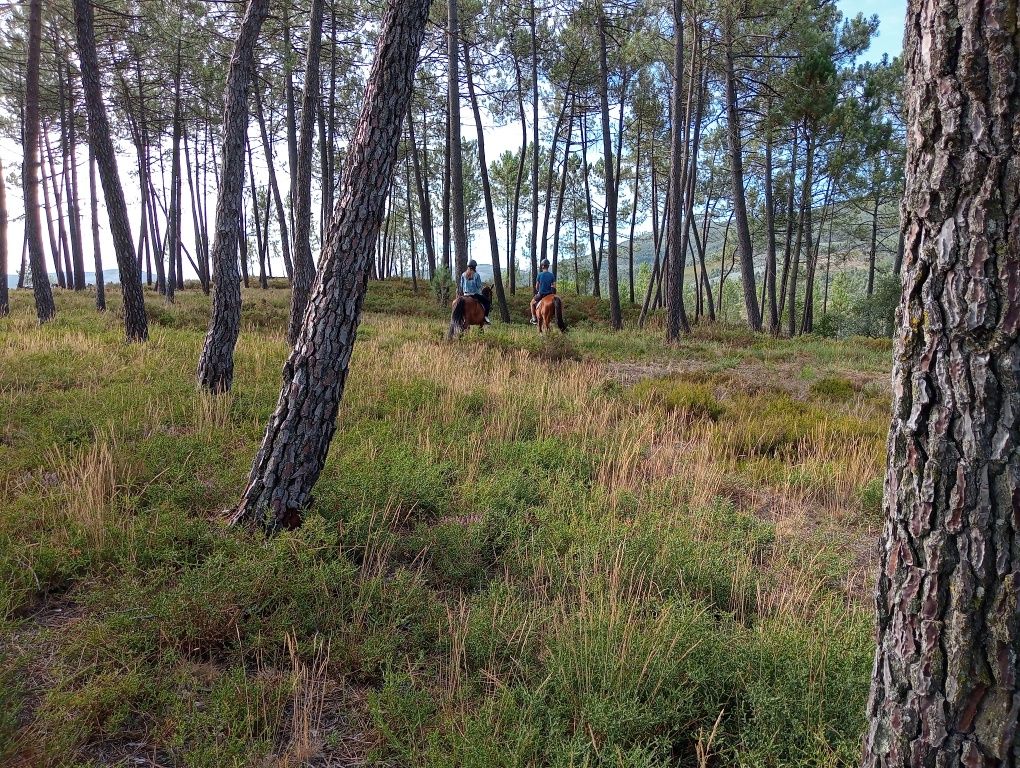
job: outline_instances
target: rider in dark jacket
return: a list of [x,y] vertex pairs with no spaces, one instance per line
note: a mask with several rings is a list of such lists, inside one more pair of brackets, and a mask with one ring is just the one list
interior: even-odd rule
[[536,279],[535,288],[536,293],[531,304],[531,324],[537,324],[536,309],[538,302],[546,296],[556,294],[556,280],[555,273],[550,271],[550,263],[547,258],[542,260],[540,267],[540,272]]

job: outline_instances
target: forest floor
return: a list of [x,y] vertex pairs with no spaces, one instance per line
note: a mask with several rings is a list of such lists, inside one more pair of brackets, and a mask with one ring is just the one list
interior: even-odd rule
[[58,318],[40,329],[22,291],[0,328],[0,749],[4,765],[298,766],[856,766],[872,655],[871,573],[876,554],[889,401],[890,343],[875,340],[771,339],[722,325],[702,327],[675,349],[664,347],[660,330],[608,332],[602,302],[566,299],[572,332],[543,339],[527,324],[500,325],[447,344],[443,312],[404,284],[372,284],[333,447],[302,529],[272,539],[224,524],[224,510],[237,500],[279,390],[288,297],[286,290],[246,290],[234,392],[218,399],[199,394],[192,380],[208,316],[208,299],[188,290],[172,308],[150,293],[151,341],[127,346],[116,311],[97,316],[88,297],[58,292]]

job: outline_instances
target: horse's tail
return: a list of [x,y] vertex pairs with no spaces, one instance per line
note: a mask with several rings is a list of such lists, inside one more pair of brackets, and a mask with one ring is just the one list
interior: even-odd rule
[[567,327],[563,317],[562,302],[560,298],[557,295],[554,299],[554,304],[557,324],[560,331],[566,334],[567,330]]
[[458,331],[463,328],[465,313],[465,302],[463,297],[459,297],[454,304],[451,317],[451,321],[448,332],[447,339],[452,340]]

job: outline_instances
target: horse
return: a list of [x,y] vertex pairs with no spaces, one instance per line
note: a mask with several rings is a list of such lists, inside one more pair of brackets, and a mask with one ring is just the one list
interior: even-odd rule
[[[470,297],[460,296],[452,304],[451,322],[448,330],[447,339],[450,340],[466,331],[473,325],[484,328],[485,314],[484,308],[480,302]],[[482,294],[491,304],[492,296],[492,289],[489,285],[482,288]]]
[[554,316],[557,326],[561,332],[566,333],[567,327],[564,321],[563,316],[562,301],[558,295],[550,294],[538,301],[535,312],[537,320],[537,326],[540,334],[551,328]]

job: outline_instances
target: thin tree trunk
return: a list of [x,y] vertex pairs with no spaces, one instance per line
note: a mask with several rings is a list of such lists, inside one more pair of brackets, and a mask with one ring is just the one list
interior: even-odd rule
[[636,138],[636,153],[634,175],[634,186],[631,217],[628,245],[628,266],[629,298],[630,304],[635,305],[634,244],[639,197],[641,162],[641,127],[639,123]]
[[[670,166],[670,186],[669,205],[671,218],[667,239],[667,257],[669,288],[666,305],[666,338],[669,343],[677,343],[681,334],[691,332],[684,302],[684,265],[686,258],[682,249],[684,200],[686,187],[685,170],[684,127],[689,119],[683,101],[683,78],[684,74],[682,0],[673,0],[673,13],[675,32],[673,67],[674,77],[672,100],[672,120]],[[692,88],[694,80],[692,75],[691,82]]]
[[99,312],[104,312],[106,308],[105,283],[105,276],[103,267],[99,227],[98,202],[96,178],[96,163],[94,153],[89,147],[89,187],[92,242],[96,280],[96,307]]
[[323,466],[337,425],[337,413],[344,392],[371,263],[413,84],[413,78],[431,0],[389,0],[360,118],[347,153],[340,200],[331,221],[316,283],[299,337],[284,368],[284,381],[279,400],[251,470],[250,479],[234,515],[234,522],[255,522],[268,531],[298,524]]
[[798,138],[798,128],[795,124],[793,128],[791,154],[789,188],[788,190],[784,260],[782,275],[779,286],[780,290],[778,313],[781,322],[784,312],[787,297],[788,283],[788,274],[792,261],[793,238],[795,223],[794,219],[796,195],[797,160],[799,143]]
[[[283,7],[284,65],[285,112],[289,178],[291,179],[290,201],[292,217],[294,212],[293,206],[296,195],[294,187],[297,175],[296,171],[298,159],[296,104],[292,59],[293,54],[292,33],[290,18],[291,3],[285,3]],[[293,230],[293,219],[291,229]]]
[[23,176],[29,258],[37,316],[41,324],[53,318],[56,312],[50,284],[44,261],[38,197],[39,180],[40,114],[40,83],[42,0],[29,0],[28,48],[25,105],[24,148],[25,152]]
[[[550,145],[549,162],[545,191],[542,232],[539,248],[540,252],[540,261],[546,260],[548,253],[548,232],[552,209],[552,201],[553,187],[556,175],[555,169],[559,136],[562,130],[563,120],[567,113],[567,96],[572,86],[569,81],[564,94],[563,104],[558,114]],[[571,113],[570,127],[572,127],[573,122]]]
[[612,138],[610,132],[608,90],[608,45],[606,28],[608,23],[603,8],[599,18],[600,59],[599,57],[600,75],[599,79],[602,122],[604,162],[606,178],[607,215],[608,223],[608,250],[607,257],[609,298],[610,302],[611,326],[614,330],[622,329],[623,325],[618,279],[618,188],[615,181]]
[[522,132],[522,138],[519,164],[515,184],[508,262],[509,281],[511,294],[515,294],[518,268],[517,247],[521,194],[528,153],[528,136],[526,115],[523,97],[522,76],[519,60],[514,56],[516,79],[518,106]]
[[[292,187],[293,192],[295,239],[291,305],[288,329],[288,341],[293,345],[297,339],[315,275],[315,264],[311,247],[311,206],[312,144],[315,127],[315,113],[319,83],[319,73],[323,11],[323,0],[312,0],[309,39],[307,50],[305,84],[303,96],[296,172],[297,177]],[[327,178],[322,183],[330,183]]]
[[52,209],[50,199],[50,184],[48,180],[52,180],[54,174],[51,167],[48,177],[42,159],[47,155],[40,135],[38,150],[40,161],[40,168],[43,175],[40,181],[43,193],[43,202],[49,243],[57,281],[57,286],[63,289],[67,289],[68,285],[62,261],[62,250],[54,229]]
[[862,766],[1015,766],[1020,758],[1018,723],[1020,636],[1020,525],[1020,453],[1017,449],[1016,413],[1020,413],[1018,270],[1020,259],[1020,165],[1016,130],[1020,119],[1020,39],[1017,35],[1018,0],[990,0],[981,4],[909,0],[904,52],[907,137],[903,293],[897,314],[892,385],[894,398],[885,487],[885,522],[876,592],[877,642]]
[[564,147],[561,175],[559,186],[559,191],[554,228],[552,256],[552,270],[554,275],[558,275],[559,259],[559,247],[562,223],[562,217],[568,176],[570,153],[572,146],[572,136],[574,113],[576,109],[576,95],[573,102],[567,128],[567,135]]
[[587,221],[593,270],[593,296],[601,297],[600,277],[601,278],[600,262],[595,240],[593,212],[589,175],[590,170],[587,159],[587,115],[582,115],[581,129],[582,165],[586,204]]
[[539,146],[539,93],[537,28],[536,5],[535,0],[530,0],[531,79],[532,91],[532,141],[533,153],[531,171],[532,226],[530,240],[530,251],[531,273],[529,283],[531,291],[535,286],[538,272],[537,253],[538,243],[539,169],[540,157]]
[[[277,179],[272,142],[267,130],[264,115],[262,99],[259,89],[255,88],[255,96],[256,114],[267,164],[270,187],[275,205],[280,236],[282,255],[287,279],[292,282],[294,269],[292,261],[287,215]],[[304,110],[309,107],[314,129],[314,106],[318,96],[317,67],[315,73],[311,77],[314,81],[314,90],[307,82],[310,75],[306,72],[305,92],[311,92],[311,98],[303,98],[301,122],[303,128],[305,121]],[[296,187],[300,170],[296,164],[291,172],[295,174],[291,184],[291,203],[294,207],[297,194]],[[321,35],[321,18],[319,25],[311,24],[311,30],[319,30],[317,37]],[[296,211],[292,211],[294,219],[291,223],[296,225]],[[316,45],[316,61],[318,58],[318,45]],[[266,215],[268,222],[269,213],[267,205]],[[308,43],[310,51],[312,41]],[[318,12],[321,17],[321,7]],[[300,163],[300,149],[298,160]]]
[[248,95],[255,68],[254,49],[262,24],[268,14],[269,0],[250,0],[231,57],[225,91],[223,140],[223,167],[216,211],[215,234],[211,255],[215,270],[215,287],[211,322],[200,359],[197,374],[199,384],[209,392],[220,393],[230,390],[233,378],[233,355],[240,324],[241,300],[237,273],[239,226],[244,188],[245,137],[248,120]]
[[9,313],[8,260],[8,217],[6,193],[6,186],[3,176],[2,162],[0,164],[0,317],[6,317]]
[[771,334],[777,335],[780,327],[777,286],[777,247],[775,227],[775,209],[773,175],[773,139],[771,129],[767,127],[764,143],[765,177],[764,183],[766,239],[767,245],[765,277],[765,301],[768,311],[768,329]]
[[494,275],[494,287],[501,320],[509,324],[511,319],[504,292],[501,272],[497,228],[486,155],[483,123],[474,84],[469,44],[465,41],[463,45],[465,72],[470,101],[476,126],[478,159],[490,242],[490,253]]
[[409,150],[413,164],[415,184],[418,198],[424,245],[429,271],[429,279],[433,278],[437,268],[431,205],[425,186],[417,144],[413,118],[413,104],[407,115],[408,133],[410,146]]
[[878,235],[878,224],[880,205],[880,200],[879,189],[876,185],[871,216],[871,230],[869,248],[868,273],[866,292],[866,296],[873,296],[875,285],[876,264]]
[[448,0],[448,96],[449,100],[448,117],[450,127],[451,185],[452,219],[452,233],[457,276],[467,269],[468,256],[467,225],[463,168],[459,70],[460,38],[458,15],[458,0]]
[[84,97],[88,119],[90,147],[103,185],[111,235],[119,271],[126,332],[129,341],[143,341],[147,339],[147,320],[139,266],[135,258],[126,205],[119,175],[109,122],[106,114],[100,86],[100,72],[95,43],[92,5],[90,0],[74,0],[74,11]]
[[725,53],[724,57],[728,145],[730,160],[734,214],[737,231],[737,247],[741,268],[741,275],[748,326],[755,331],[763,330],[756,286],[753,250],[745,194],[743,160],[739,118],[739,106],[737,102],[735,65],[732,48],[733,22],[730,17],[730,28],[726,30]]
[[[62,174],[64,178],[67,205],[73,272],[73,286],[75,291],[83,291],[86,287],[84,256],[81,227],[81,218],[78,197],[75,110],[75,101],[70,72],[68,65],[66,78],[67,98],[70,102],[68,109],[63,109],[61,119],[64,148]],[[61,96],[65,89],[61,88]]]

